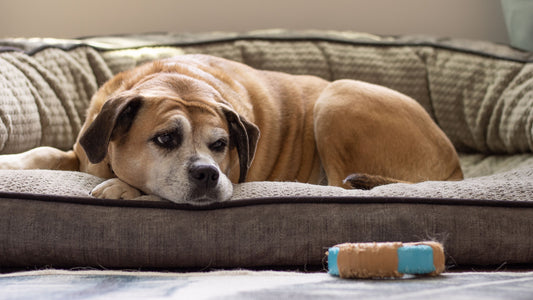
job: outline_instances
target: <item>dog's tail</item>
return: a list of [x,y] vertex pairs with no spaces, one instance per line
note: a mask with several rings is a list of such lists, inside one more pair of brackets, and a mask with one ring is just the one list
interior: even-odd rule
[[349,184],[352,188],[356,189],[369,190],[377,186],[389,184],[394,183],[412,183],[410,182],[404,181],[378,175],[374,175],[359,173],[355,173],[350,175],[343,181],[345,184]]

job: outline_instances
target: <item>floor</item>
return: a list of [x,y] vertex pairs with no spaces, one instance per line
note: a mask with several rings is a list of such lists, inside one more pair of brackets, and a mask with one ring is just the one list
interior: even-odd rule
[[282,272],[272,271],[225,271],[185,273],[139,272],[111,271],[68,271],[52,269],[28,272],[18,272],[0,275],[0,299],[197,299],[343,299],[349,298],[396,299],[529,299],[533,299],[533,272],[471,272],[445,273],[437,277],[405,277],[401,279],[369,280],[349,280],[337,278],[323,272],[315,273]]

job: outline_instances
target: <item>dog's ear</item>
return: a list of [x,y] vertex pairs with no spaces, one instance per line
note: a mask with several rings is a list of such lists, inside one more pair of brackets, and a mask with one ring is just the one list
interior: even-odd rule
[[228,123],[230,138],[230,144],[236,146],[239,158],[240,173],[239,178],[239,183],[244,182],[249,168],[250,168],[256,149],[259,138],[260,132],[258,127],[244,118],[228,107],[222,106],[222,109]]
[[101,110],[94,120],[80,138],[79,143],[83,148],[90,162],[94,164],[101,162],[107,156],[108,146],[110,141],[125,134],[130,128],[133,121],[138,111],[142,104],[142,98],[138,96],[119,97],[121,96],[107,100],[104,104]]

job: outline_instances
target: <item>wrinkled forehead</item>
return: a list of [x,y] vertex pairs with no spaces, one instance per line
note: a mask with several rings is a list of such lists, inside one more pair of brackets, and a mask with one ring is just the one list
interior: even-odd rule
[[187,101],[177,98],[145,98],[145,104],[139,111],[138,119],[134,122],[136,127],[140,127],[146,134],[161,133],[169,132],[175,130],[186,132],[208,133],[214,130],[228,132],[227,123],[221,116],[215,106],[199,101]]
[[186,131],[205,131],[211,128],[222,128],[227,132],[227,123],[219,109],[221,96],[215,89],[205,82],[177,73],[159,73],[148,76],[138,83],[129,91],[142,97],[143,99],[143,104],[134,122],[134,126],[141,130],[147,135],[159,132],[163,132],[178,129]]
[[196,101],[201,102],[215,106],[221,99],[221,96],[215,88],[200,80],[184,75],[176,73],[157,73],[148,76],[144,79],[136,84],[132,89],[133,92],[145,98],[169,98],[180,99],[184,101],[194,102]]

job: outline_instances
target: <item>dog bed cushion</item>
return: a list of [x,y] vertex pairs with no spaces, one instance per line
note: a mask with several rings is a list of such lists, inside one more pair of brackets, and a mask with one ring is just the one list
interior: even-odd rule
[[449,265],[520,263],[533,263],[533,241],[530,237],[533,227],[533,54],[490,43],[411,36],[383,37],[351,32],[304,32],[267,31],[242,34],[226,33],[148,35],[91,38],[74,40],[14,39],[0,41],[0,152],[4,154],[22,151],[41,145],[48,145],[64,149],[72,147],[91,96],[112,75],[151,60],[187,53],[205,53],[240,61],[257,68],[320,76],[329,80],[348,78],[364,80],[396,89],[417,99],[447,134],[461,154],[461,162],[467,179],[459,182],[425,182],[411,185],[395,184],[364,191],[289,182],[257,182],[237,184],[231,201],[204,207],[180,205],[147,196],[131,200],[103,200],[90,197],[88,192],[103,179],[82,173],[41,170],[17,171],[0,171],[0,267],[55,266],[59,267],[170,268],[192,267],[197,268],[285,266],[319,266],[323,264],[324,252],[329,246],[343,242],[440,240],[445,246]]

